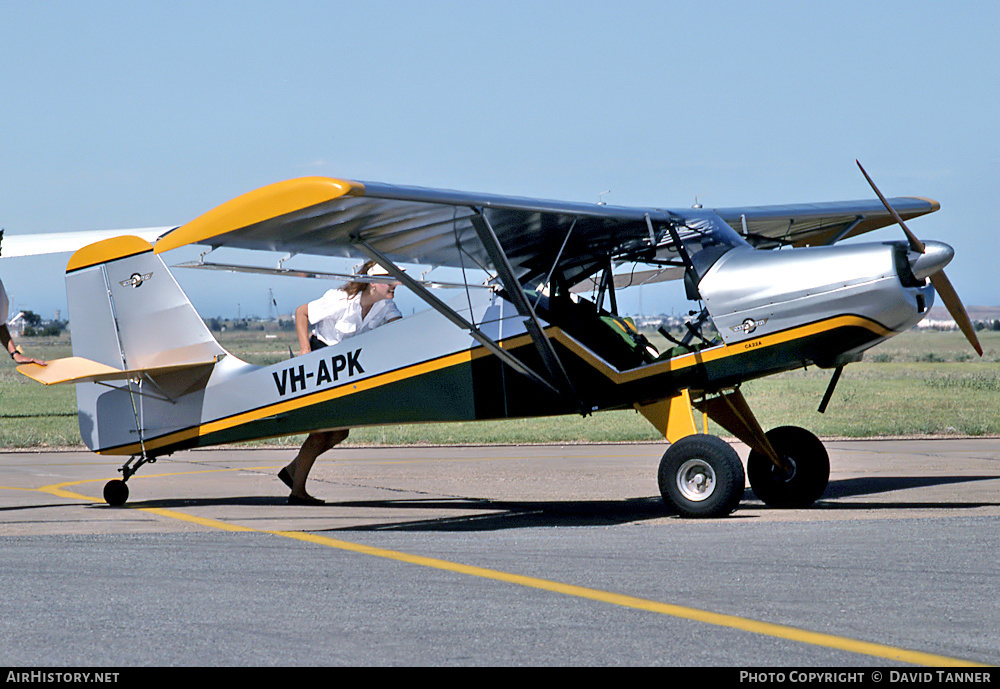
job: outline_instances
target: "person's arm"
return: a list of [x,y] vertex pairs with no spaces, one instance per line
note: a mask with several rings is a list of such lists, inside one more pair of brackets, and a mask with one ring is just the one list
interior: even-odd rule
[[384,301],[385,305],[384,307],[386,311],[382,325],[390,323],[402,319],[402,314],[392,298]]
[[308,315],[308,304],[303,304],[296,309],[295,314],[295,327],[300,347],[300,355],[304,355],[311,352],[310,339],[310,327]]
[[46,361],[29,357],[17,351],[16,346],[5,323],[0,324],[0,343],[16,364],[21,364],[32,363],[45,366]]

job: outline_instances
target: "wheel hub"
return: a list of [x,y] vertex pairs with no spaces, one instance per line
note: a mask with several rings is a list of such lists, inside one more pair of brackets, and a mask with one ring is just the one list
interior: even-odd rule
[[676,474],[676,483],[678,491],[688,500],[695,502],[700,502],[706,500],[714,493],[716,485],[716,475],[710,464],[702,459],[690,459],[682,464]]
[[791,456],[784,455],[783,458],[784,462],[784,466],[779,466],[775,465],[772,470],[778,481],[785,482],[789,482],[793,480],[797,473],[797,466],[795,461]]

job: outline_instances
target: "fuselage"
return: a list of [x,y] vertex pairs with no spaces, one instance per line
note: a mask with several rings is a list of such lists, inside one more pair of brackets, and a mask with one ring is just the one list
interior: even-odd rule
[[[135,412],[127,388],[81,384],[81,433],[91,450],[113,454],[139,453],[135,417],[142,419],[145,451],[154,456],[178,449],[328,429],[390,424],[526,417],[617,409],[675,395],[682,389],[711,392],[749,380],[811,364],[833,366],[857,359],[862,351],[919,322],[933,301],[933,288],[905,275],[906,256],[895,243],[775,251],[733,250],[723,255],[703,275],[697,287],[721,337],[714,344],[674,348],[656,358],[628,359],[619,340],[599,337],[608,325],[591,306],[538,308],[544,329],[572,383],[572,394],[548,390],[513,370],[436,311],[428,310],[315,352],[261,368],[228,355],[218,361],[198,384],[193,384],[190,371],[163,374],[156,381],[156,391],[138,396]],[[469,300],[464,293],[451,301],[453,308],[537,372],[544,369],[521,316],[501,294],[478,290]]]

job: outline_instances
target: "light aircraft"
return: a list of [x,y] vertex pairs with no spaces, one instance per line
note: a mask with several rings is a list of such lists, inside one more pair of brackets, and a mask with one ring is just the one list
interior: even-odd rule
[[[662,209],[561,202],[313,177],[280,182],[240,196],[154,239],[125,234],[85,246],[72,255],[65,270],[74,356],[18,370],[42,383],[76,383],[81,437],[93,452],[130,457],[103,491],[109,505],[122,505],[129,497],[126,482],[143,464],[182,449],[330,429],[375,425],[529,417],[635,408],[670,442],[657,468],[664,501],[684,517],[728,515],[740,503],[746,479],[759,499],[775,507],[807,507],[824,493],[831,468],[822,442],[802,427],[780,427],[764,432],[740,391],[742,382],[812,364],[833,371],[819,410],[825,410],[844,365],[860,360],[863,351],[913,326],[928,313],[937,291],[976,350],[982,353],[967,314],[942,270],[954,253],[945,243],[918,240],[904,222],[939,209],[937,202],[911,197],[885,199],[870,180],[879,200],[718,209]],[[195,267],[302,275],[296,270],[209,261],[205,255],[222,248],[376,260],[391,277],[419,296],[432,308],[321,350],[268,366],[251,365],[230,354],[215,340],[161,257],[170,250],[194,244],[208,247]],[[659,353],[618,313],[616,292],[628,285],[677,278],[694,306],[684,334]],[[486,272],[484,285],[467,278],[450,298],[441,298],[410,264]],[[717,437],[697,432],[693,407],[751,446],[746,472],[735,450]],[[901,225],[906,240],[842,244],[838,242],[895,223]]]

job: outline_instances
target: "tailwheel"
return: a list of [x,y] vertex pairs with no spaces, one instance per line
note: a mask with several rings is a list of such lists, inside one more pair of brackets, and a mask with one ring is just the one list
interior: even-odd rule
[[675,508],[683,517],[713,517],[726,516],[736,508],[744,493],[745,477],[743,466],[736,452],[727,443],[714,436],[697,434],[684,437],[671,445],[664,454],[659,465],[658,480],[661,493],[665,502]]
[[821,441],[812,433],[802,428],[792,426],[776,427],[765,434],[785,464],[784,468],[776,466],[764,452],[751,450],[747,464],[747,474],[751,488],[756,496],[769,506],[779,508],[806,508],[821,497],[828,483],[830,470],[828,455]]
[[103,494],[108,506],[119,507],[128,500],[129,490],[125,482],[137,472],[140,467],[147,463],[156,463],[156,457],[146,455],[144,450],[141,455],[133,456],[118,469],[123,474],[123,479],[108,480],[104,488]]
[[129,490],[127,485],[124,480],[115,479],[107,482],[103,492],[104,498],[108,505],[114,507],[118,507],[124,504],[128,500]]

